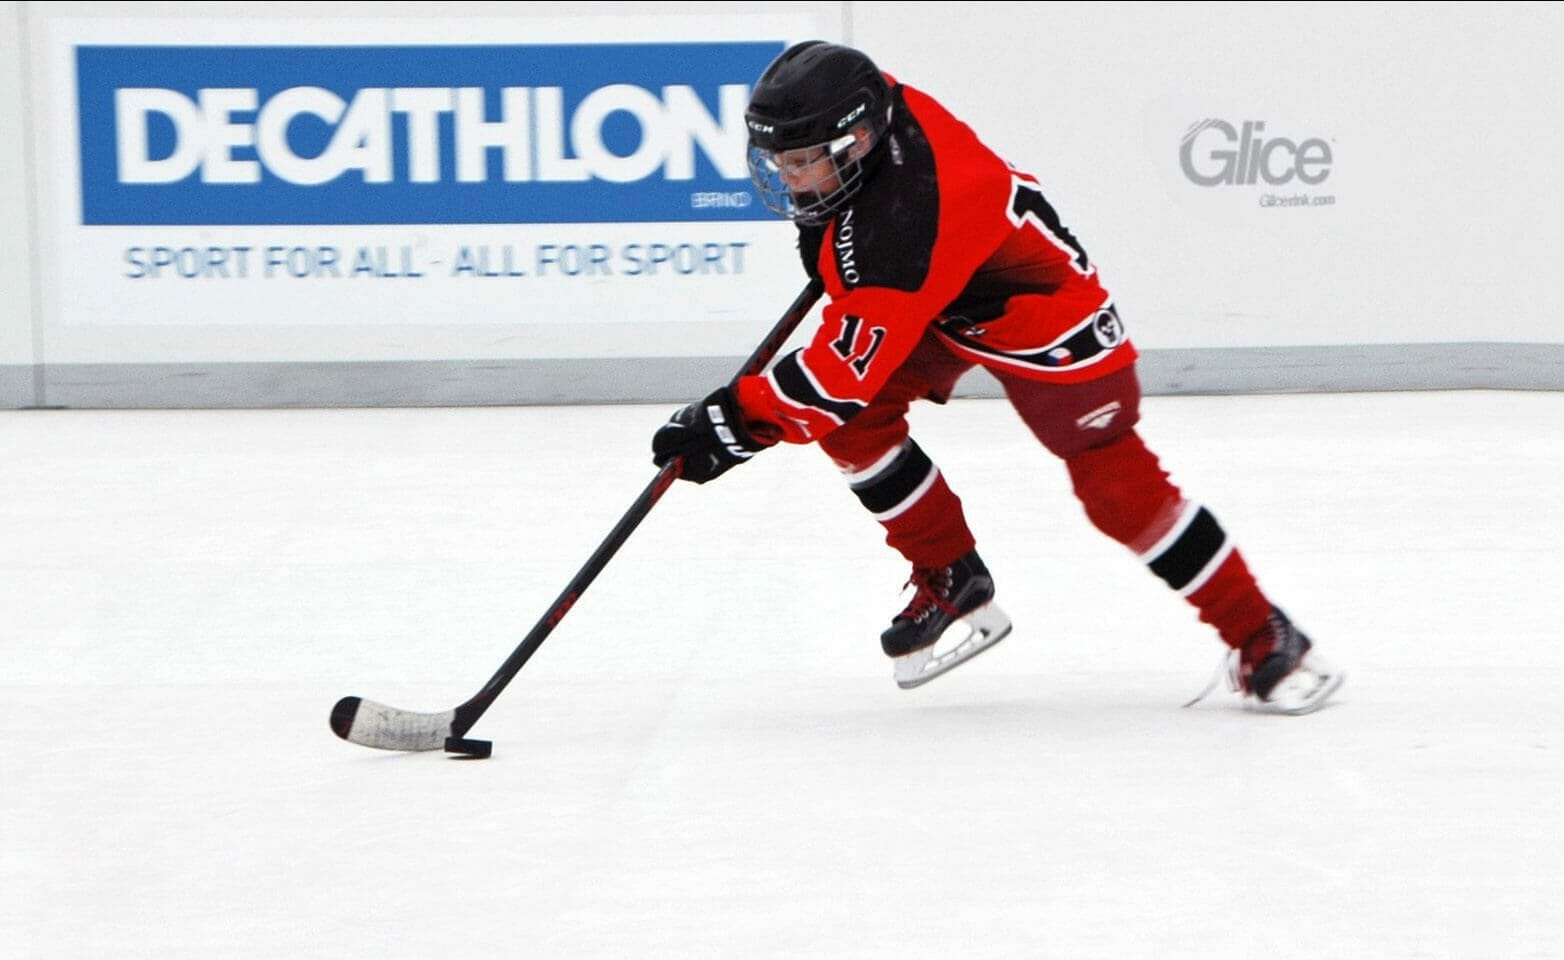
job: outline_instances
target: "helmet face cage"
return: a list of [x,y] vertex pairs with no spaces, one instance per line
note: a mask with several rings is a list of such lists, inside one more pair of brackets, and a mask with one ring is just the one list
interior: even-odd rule
[[863,159],[874,146],[874,134],[868,122],[859,122],[842,135],[823,143],[788,149],[769,148],[752,143],[748,150],[748,163],[751,176],[763,202],[770,210],[790,220],[806,223],[822,223],[845,207],[860,186],[865,174]]

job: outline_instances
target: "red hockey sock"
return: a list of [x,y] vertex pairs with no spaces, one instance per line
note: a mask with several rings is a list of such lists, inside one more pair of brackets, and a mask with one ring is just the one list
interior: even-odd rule
[[1246,640],[1266,624],[1270,611],[1270,604],[1259,588],[1240,552],[1234,547],[1204,582],[1184,595],[1199,611],[1200,619],[1216,628],[1227,645],[1241,649]]
[[1104,533],[1133,550],[1157,576],[1197,608],[1201,620],[1215,627],[1228,645],[1237,647],[1266,621],[1270,606],[1244,561],[1210,511],[1198,504],[1187,502],[1138,435],[1132,430],[1109,443],[1072,456],[1067,461],[1075,491],[1093,524]]
[[886,531],[886,542],[918,567],[935,567],[947,565],[975,549],[975,539],[966,523],[960,501],[936,469],[932,485],[899,516],[880,520]]
[[975,540],[966,522],[959,498],[952,491],[938,469],[915,442],[909,439],[878,461],[848,475],[852,490],[886,530],[886,542],[917,567],[944,566],[974,550]]

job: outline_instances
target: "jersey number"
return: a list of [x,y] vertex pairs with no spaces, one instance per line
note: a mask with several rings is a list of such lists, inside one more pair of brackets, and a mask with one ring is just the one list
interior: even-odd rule
[[1012,222],[1018,226],[1028,221],[1053,244],[1071,255],[1071,261],[1077,271],[1083,275],[1088,275],[1093,271],[1083,246],[1063,225],[1056,211],[1048,202],[1037,185],[1019,177],[1013,177],[1013,191],[1008,213]]
[[882,343],[886,333],[883,327],[873,327],[869,329],[870,342],[866,350],[860,355],[855,356],[853,351],[857,341],[862,318],[851,315],[844,315],[841,335],[831,345],[833,349],[843,360],[848,362],[860,380],[865,377],[869,366]]

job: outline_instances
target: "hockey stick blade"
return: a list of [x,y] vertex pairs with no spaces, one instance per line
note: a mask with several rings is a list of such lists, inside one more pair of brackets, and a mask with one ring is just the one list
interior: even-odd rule
[[453,737],[456,710],[450,710],[439,713],[422,713],[403,710],[351,696],[340,699],[331,712],[330,723],[332,731],[343,740],[376,749],[416,752],[444,749],[448,737]]

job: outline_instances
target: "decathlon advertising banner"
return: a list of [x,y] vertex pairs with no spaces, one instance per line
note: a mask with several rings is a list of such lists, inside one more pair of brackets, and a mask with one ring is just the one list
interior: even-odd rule
[[[743,113],[753,80],[787,44],[819,33],[823,25],[808,15],[724,17],[531,17],[518,20],[362,21],[54,21],[49,24],[53,74],[46,169],[56,178],[43,203],[54,233],[54,321],[61,327],[533,325],[547,333],[514,337],[502,348],[536,356],[748,352],[743,340],[703,334],[699,325],[766,319],[789,300],[800,280],[791,228],[761,206],[747,175]],[[483,352],[427,340],[417,349],[389,343],[352,359]],[[255,340],[247,358],[287,359],[290,351]],[[682,333],[676,341],[656,335],[668,323]]]

